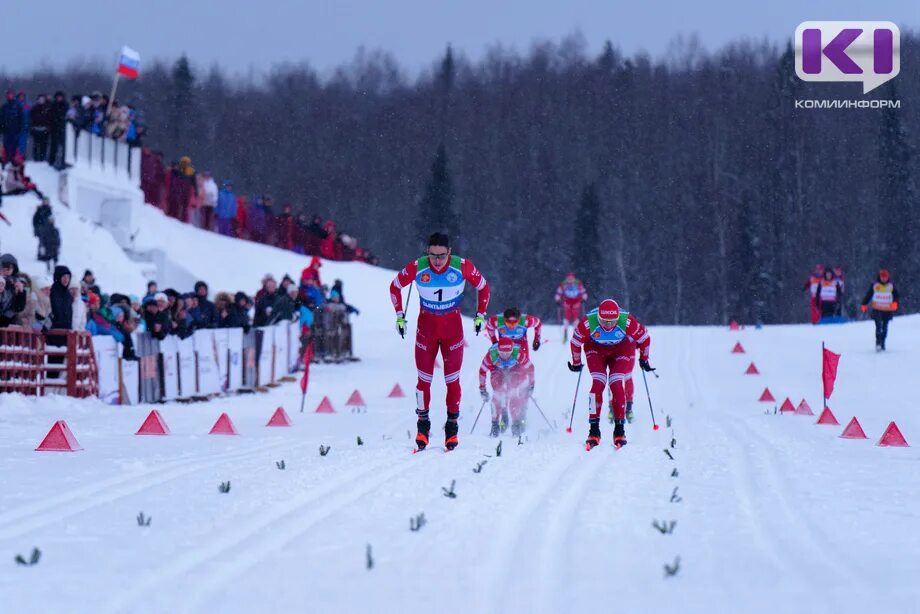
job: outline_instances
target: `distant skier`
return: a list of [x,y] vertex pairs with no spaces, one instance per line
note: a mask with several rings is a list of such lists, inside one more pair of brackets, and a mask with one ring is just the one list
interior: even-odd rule
[[861,311],[865,313],[871,306],[872,312],[871,317],[875,321],[876,333],[876,351],[884,351],[888,328],[888,324],[897,310],[899,297],[897,289],[891,281],[888,270],[881,269],[876,279],[870,287],[861,304]]
[[536,316],[529,314],[522,314],[517,307],[510,307],[501,314],[490,317],[486,324],[486,331],[492,343],[497,343],[500,338],[510,337],[526,356],[529,352],[527,335],[529,329],[534,329],[534,336],[532,347],[534,351],[539,350],[542,342],[542,320]]
[[835,277],[833,270],[829,267],[825,268],[816,294],[815,301],[817,307],[820,314],[820,320],[831,321],[838,318],[839,307],[842,296],[841,286]]
[[486,377],[490,372],[493,391],[492,402],[492,419],[490,437],[498,437],[501,431],[500,416],[506,411],[510,413],[512,435],[519,436],[523,433],[524,421],[528,399],[534,388],[534,369],[525,352],[509,337],[501,337],[485,354],[479,370],[479,388],[483,401],[489,401],[490,397],[486,387]]
[[572,358],[568,368],[574,372],[582,371],[581,354],[583,345],[587,362],[592,378],[592,385],[589,395],[589,432],[585,447],[589,450],[600,443],[599,419],[601,414],[604,388],[609,385],[614,404],[614,446],[619,447],[626,444],[625,431],[625,394],[623,382],[632,370],[637,346],[640,354],[639,365],[645,371],[654,371],[649,362],[650,337],[646,328],[627,312],[621,310],[614,300],[608,298],[581,320],[575,330],[570,345]]
[[837,316],[843,316],[843,308],[844,298],[846,294],[846,288],[842,265],[835,265],[833,269],[835,281],[838,283],[839,289],[839,299],[837,307]]
[[810,305],[810,319],[812,324],[816,324],[820,321],[821,313],[817,303],[817,294],[824,270],[824,265],[818,264],[813,272],[806,281],[802,290],[809,290],[810,294],[809,307]]
[[563,281],[559,284],[555,296],[555,300],[562,310],[562,316],[564,335],[564,342],[568,337],[568,326],[570,325],[574,327],[584,312],[583,307],[587,300],[587,294],[584,286],[581,281],[576,278],[574,272],[568,272]]
[[451,254],[448,235],[436,232],[430,236],[426,255],[407,264],[391,283],[390,293],[397,317],[397,331],[404,338],[406,330],[406,322],[402,299],[401,289],[414,282],[417,287],[420,303],[415,346],[415,358],[418,377],[416,389],[417,436],[415,441],[420,451],[429,444],[430,423],[429,412],[434,362],[439,349],[443,357],[446,392],[447,419],[445,426],[445,447],[451,451],[459,444],[457,436],[461,394],[460,376],[463,354],[463,335],[460,305],[466,281],[478,290],[477,314],[473,321],[477,336],[483,325],[489,301],[490,291],[486,280],[472,262]]

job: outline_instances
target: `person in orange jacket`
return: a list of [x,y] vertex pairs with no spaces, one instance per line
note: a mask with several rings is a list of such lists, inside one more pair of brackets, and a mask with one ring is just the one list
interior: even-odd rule
[[889,322],[898,308],[898,290],[891,281],[889,271],[885,269],[881,269],[876,279],[867,292],[861,305],[861,311],[865,313],[872,309],[871,317],[875,321],[876,333],[876,351],[884,351]]

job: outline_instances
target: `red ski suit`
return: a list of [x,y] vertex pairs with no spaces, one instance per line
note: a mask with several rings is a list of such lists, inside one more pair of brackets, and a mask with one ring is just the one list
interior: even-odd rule
[[[392,282],[390,288],[391,299],[397,313],[403,311],[401,289],[415,281],[420,299],[420,308],[417,325],[415,359],[417,370],[417,415],[427,417],[430,404],[434,364],[439,350],[443,358],[445,382],[447,386],[446,401],[448,417],[459,415],[461,395],[460,377],[463,355],[463,331],[459,304],[465,281],[469,283],[478,290],[477,313],[485,313],[488,307],[490,289],[484,277],[471,261],[453,256],[439,269],[425,257],[406,265]],[[447,286],[431,286],[443,278]],[[445,290],[450,298],[442,301]]]
[[499,421],[503,407],[508,409],[512,419],[516,421],[521,420],[524,416],[530,389],[534,386],[534,370],[533,365],[525,353],[517,347],[514,356],[507,360],[501,360],[495,353],[498,349],[494,346],[485,355],[481,364],[479,372],[479,385],[481,390],[485,390],[487,374],[491,373],[491,382],[493,390],[492,401],[492,421]]
[[529,351],[527,335],[529,329],[534,329],[534,340],[542,340],[542,321],[536,316],[528,314],[522,314],[515,327],[508,326],[504,319],[504,315],[496,315],[489,318],[486,324],[486,331],[493,344],[498,342],[499,338],[504,337],[510,337],[521,350],[525,357],[529,357]]
[[627,319],[622,340],[614,344],[601,344],[593,340],[596,331],[589,330],[589,317],[583,318],[576,328],[570,343],[573,364],[581,364],[581,353],[583,346],[588,366],[592,379],[592,385],[589,396],[589,408],[590,420],[599,419],[602,407],[604,386],[609,386],[613,402],[615,420],[625,420],[625,397],[624,384],[631,375],[634,366],[637,347],[642,360],[648,360],[650,343],[650,337],[647,329],[630,314]]
[[564,281],[558,286],[555,296],[555,301],[563,307],[563,322],[574,324],[582,315],[582,306],[587,300],[587,293],[581,281],[576,279],[572,284]]

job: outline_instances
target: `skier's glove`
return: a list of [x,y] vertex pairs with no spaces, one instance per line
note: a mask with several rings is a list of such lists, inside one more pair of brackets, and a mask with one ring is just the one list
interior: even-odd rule
[[405,316],[404,312],[400,311],[395,315],[397,315],[396,324],[397,330],[401,337],[401,338],[405,338],[406,327],[406,323]]
[[657,369],[651,367],[648,360],[646,359],[641,359],[640,357],[639,363],[640,367],[643,371],[650,372],[654,371]]
[[579,363],[575,363],[569,362],[568,365],[569,370],[573,372],[580,372],[583,368],[583,364]]
[[486,313],[477,313],[474,319],[474,323],[475,333],[478,336],[481,331],[482,327]]
[[898,307],[898,303],[897,301],[893,301],[891,304],[891,307],[892,311],[897,311]]
[[488,401],[490,397],[488,391],[484,388],[480,388],[480,395],[484,402]]
[[536,338],[535,338],[532,345],[534,351],[536,351],[540,349],[541,343],[540,339]]
[[868,310],[868,305],[863,304],[860,307],[861,312],[866,313]]

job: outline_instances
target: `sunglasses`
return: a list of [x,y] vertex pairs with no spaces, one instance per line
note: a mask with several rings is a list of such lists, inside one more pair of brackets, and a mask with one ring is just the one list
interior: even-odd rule
[[428,254],[429,258],[434,259],[445,259],[449,256],[448,252],[440,253],[436,253],[428,252]]

